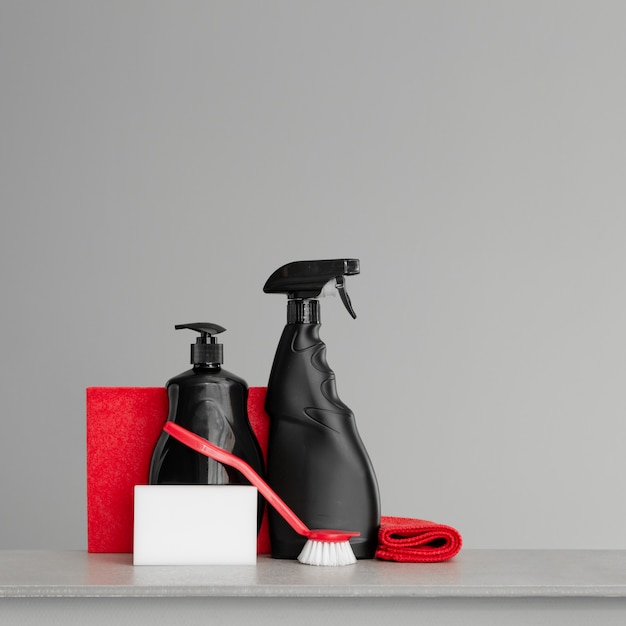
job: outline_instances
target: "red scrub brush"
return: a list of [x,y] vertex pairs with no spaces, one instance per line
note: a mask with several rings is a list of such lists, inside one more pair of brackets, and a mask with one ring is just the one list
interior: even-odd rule
[[310,530],[298,517],[257,473],[253,468],[240,458],[213,444],[207,440],[169,420],[162,428],[171,436],[200,453],[217,461],[240,471],[259,491],[291,527],[294,531],[308,539],[297,559],[302,563],[310,565],[327,566],[340,566],[353,564],[357,561],[349,542],[350,538],[359,536],[359,531],[349,531],[322,529]]

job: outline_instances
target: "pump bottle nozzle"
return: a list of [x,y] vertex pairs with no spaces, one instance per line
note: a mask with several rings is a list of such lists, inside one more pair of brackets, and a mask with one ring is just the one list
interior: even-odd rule
[[200,336],[196,339],[196,343],[191,345],[191,353],[190,362],[195,365],[221,365],[223,362],[223,346],[216,341],[215,335],[225,331],[225,328],[217,324],[200,322],[202,323],[175,324],[175,329],[189,329],[200,333]]

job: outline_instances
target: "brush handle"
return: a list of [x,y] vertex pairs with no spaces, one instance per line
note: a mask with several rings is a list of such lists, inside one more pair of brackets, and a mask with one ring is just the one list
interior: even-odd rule
[[292,528],[295,532],[308,538],[312,532],[248,463],[196,434],[171,421],[166,421],[163,430],[182,443],[204,455],[239,471],[251,482]]

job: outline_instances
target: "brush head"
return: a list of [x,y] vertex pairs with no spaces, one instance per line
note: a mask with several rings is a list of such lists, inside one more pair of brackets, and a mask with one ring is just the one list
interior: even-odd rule
[[357,560],[351,547],[349,541],[337,542],[328,542],[309,539],[305,544],[301,552],[297,558],[299,562],[307,565],[324,566],[341,566],[354,564]]
[[354,564],[357,560],[355,556],[349,541],[351,537],[359,536],[360,532],[329,530],[311,530],[308,534],[308,539],[297,559],[303,564],[321,566],[341,566]]

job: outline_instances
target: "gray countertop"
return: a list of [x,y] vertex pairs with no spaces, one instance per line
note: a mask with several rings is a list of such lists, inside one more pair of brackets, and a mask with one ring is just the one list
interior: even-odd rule
[[0,551],[0,597],[250,597],[254,598],[333,597],[489,598],[564,597],[596,598],[605,597],[626,597],[626,550],[464,550],[451,561],[431,564],[401,564],[376,560],[362,561],[348,567],[330,568],[306,566],[294,561],[275,560],[265,556],[259,557],[255,566],[133,566],[131,554],[91,554],[81,551],[15,551]]

